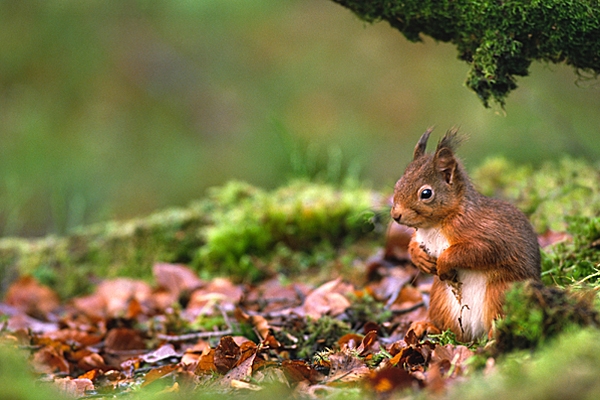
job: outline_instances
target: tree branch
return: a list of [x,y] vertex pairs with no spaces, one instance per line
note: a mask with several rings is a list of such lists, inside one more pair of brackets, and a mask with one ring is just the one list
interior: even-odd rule
[[511,1],[433,0],[332,0],[352,10],[363,20],[370,22],[385,21],[404,34],[407,39],[414,42],[421,40],[421,35],[427,35],[438,41],[453,43],[457,47],[459,59],[466,61],[471,67],[465,84],[476,93],[487,108],[491,99],[503,106],[508,93],[517,87],[515,76],[527,76],[530,63],[535,60],[556,63],[563,62],[574,67],[578,72],[597,77],[600,71],[600,2],[596,0],[582,1],[566,0]]

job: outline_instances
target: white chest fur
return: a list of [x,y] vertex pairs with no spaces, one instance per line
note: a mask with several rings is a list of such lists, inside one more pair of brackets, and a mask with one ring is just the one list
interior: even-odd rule
[[428,254],[433,257],[438,258],[444,250],[446,250],[449,246],[448,240],[446,238],[438,228],[429,228],[427,229],[417,229],[415,236],[416,241],[422,245],[425,249]]
[[[454,320],[459,322],[459,325],[463,331],[465,337],[478,338],[485,334],[484,313],[484,305],[487,286],[487,279],[486,274],[481,271],[476,271],[469,269],[458,269],[458,284],[453,286],[446,284],[446,295],[444,301]],[[423,246],[428,254],[437,258],[449,247],[449,242],[439,229],[433,228],[428,229],[417,229],[415,236],[415,240]]]

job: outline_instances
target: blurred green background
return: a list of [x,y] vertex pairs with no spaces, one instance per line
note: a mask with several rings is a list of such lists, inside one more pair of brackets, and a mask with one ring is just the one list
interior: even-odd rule
[[530,77],[518,79],[519,88],[508,97],[506,109],[485,109],[475,95],[463,86],[468,66],[456,59],[455,47],[427,40],[413,45],[385,23],[366,25],[347,10],[327,0],[288,0],[284,1],[166,0],[0,0],[0,233],[4,235],[38,235],[67,232],[73,226],[106,219],[139,216],[163,207],[181,205],[202,196],[206,188],[235,178],[270,189],[299,174],[337,182],[349,174],[389,192],[411,155],[416,138],[430,125],[437,125],[437,136],[456,124],[470,137],[460,152],[469,169],[491,155],[502,155],[517,162],[537,164],[567,154],[595,161],[600,154],[600,82],[577,76],[571,67],[533,64]]

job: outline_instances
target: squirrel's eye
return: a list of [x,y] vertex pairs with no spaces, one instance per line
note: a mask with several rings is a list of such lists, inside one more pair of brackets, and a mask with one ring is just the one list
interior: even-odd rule
[[425,201],[430,200],[433,198],[433,194],[434,194],[433,190],[430,186],[426,185],[419,190],[419,197],[420,199]]

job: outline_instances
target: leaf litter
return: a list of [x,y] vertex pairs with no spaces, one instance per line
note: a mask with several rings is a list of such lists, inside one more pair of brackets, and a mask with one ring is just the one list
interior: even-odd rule
[[0,334],[2,343],[28,349],[31,368],[44,382],[48,382],[66,395],[83,399],[142,393],[146,390],[190,395],[206,393],[244,394],[263,391],[275,385],[287,394],[302,398],[322,398],[352,388],[384,398],[397,391],[422,390],[439,393],[466,374],[473,351],[463,345],[445,344],[430,340],[420,341],[413,335],[404,336],[411,322],[425,318],[431,278],[419,273],[410,263],[406,249],[411,231],[398,227],[389,229],[385,248],[364,263],[364,280],[359,287],[338,277],[314,287],[302,281],[285,283],[275,277],[254,285],[236,284],[225,278],[202,281],[188,266],[158,263],[153,268],[154,284],[126,278],[101,281],[92,294],[60,302],[55,292],[27,276],[13,283],[0,306],[3,322]]

